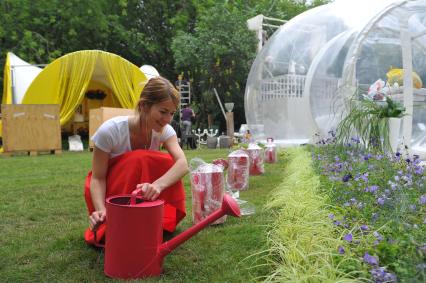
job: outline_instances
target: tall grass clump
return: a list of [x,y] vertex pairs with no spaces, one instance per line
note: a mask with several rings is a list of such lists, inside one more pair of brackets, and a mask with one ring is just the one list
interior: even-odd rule
[[[285,162],[287,165],[283,173],[283,182],[272,192],[272,196],[266,207],[277,213],[276,220],[273,224],[268,236],[269,250],[265,252],[269,262],[273,267],[274,272],[265,278],[265,282],[353,282],[355,277],[363,277],[358,272],[359,260],[347,254],[342,255],[337,252],[342,244],[341,237],[337,235],[332,223],[329,218],[330,211],[327,207],[327,197],[319,192],[320,182],[319,176],[312,169],[312,162],[308,152],[301,148],[288,150]],[[351,271],[347,266],[354,266]]]
[[404,117],[405,109],[398,101],[393,101],[390,97],[386,97],[386,101],[376,101],[359,98],[356,94],[354,97],[350,98],[347,104],[348,110],[346,114],[337,126],[336,137],[338,143],[343,144],[350,142],[355,132],[358,136],[357,138],[369,149],[375,149],[383,152],[392,150],[389,135],[389,118],[399,118]]

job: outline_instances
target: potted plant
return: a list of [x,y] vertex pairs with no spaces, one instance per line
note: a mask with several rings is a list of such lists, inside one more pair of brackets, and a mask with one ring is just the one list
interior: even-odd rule
[[[366,99],[360,99],[356,96],[349,100],[348,105],[348,113],[339,123],[336,130],[336,140],[341,143],[347,143],[352,139],[354,134],[358,136],[359,140],[369,149],[376,149],[382,152],[389,151],[395,151],[401,122],[401,118],[405,115],[405,108],[399,102],[392,100],[390,96],[386,96],[384,101],[378,101]],[[389,138],[392,133],[392,139]]]

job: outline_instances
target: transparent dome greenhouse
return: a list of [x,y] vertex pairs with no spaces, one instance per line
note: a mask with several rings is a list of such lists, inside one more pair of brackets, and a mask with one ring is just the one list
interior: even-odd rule
[[426,155],[426,89],[421,82],[426,83],[426,0],[407,0],[403,1],[387,0],[338,0],[333,3],[317,7],[301,14],[279,28],[261,50],[254,62],[248,77],[245,96],[245,108],[247,124],[254,138],[260,141],[272,136],[278,144],[300,144],[313,142],[317,133],[324,136],[337,125],[345,112],[344,101],[355,94],[366,95],[370,86],[379,80],[387,81],[387,74],[391,68],[403,69],[402,77],[398,84],[389,84],[393,97],[402,103],[406,108],[408,115],[404,116],[399,137],[417,154]]

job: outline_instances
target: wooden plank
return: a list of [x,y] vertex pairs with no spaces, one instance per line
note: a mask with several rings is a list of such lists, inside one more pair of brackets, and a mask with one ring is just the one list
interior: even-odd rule
[[133,109],[119,108],[103,107],[102,107],[94,109],[90,109],[89,114],[89,150],[92,150],[94,145],[92,141],[90,139],[96,131],[101,125],[104,122],[114,117],[119,116],[129,116],[134,114],[135,110]]
[[61,150],[61,132],[59,118],[59,105],[35,105],[22,104],[18,105],[2,105],[3,137],[3,148],[5,152],[12,152],[23,151],[34,152],[56,150]]

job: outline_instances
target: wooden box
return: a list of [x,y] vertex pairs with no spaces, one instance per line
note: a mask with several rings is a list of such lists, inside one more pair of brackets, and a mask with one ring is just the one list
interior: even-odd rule
[[94,144],[93,143],[90,139],[102,123],[114,117],[119,116],[129,116],[134,114],[135,110],[133,109],[119,108],[103,107],[102,107],[94,109],[90,109],[89,114],[89,149],[93,149]]
[[59,105],[53,104],[47,105],[40,105],[22,104],[18,105],[6,104],[1,105],[2,112],[3,134],[3,148],[5,153],[11,152],[22,151],[36,152],[43,151],[60,151],[62,146],[61,139],[61,132],[59,114]]

